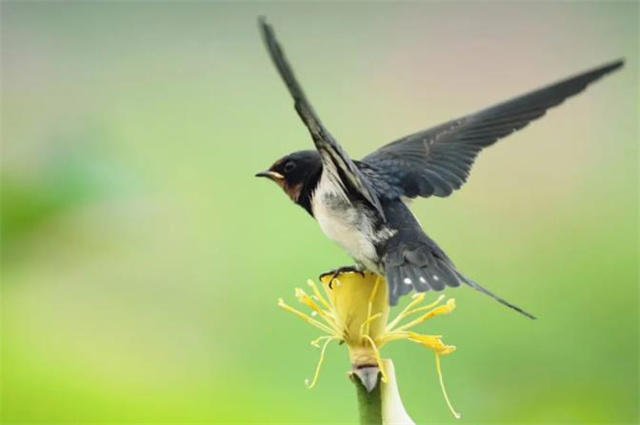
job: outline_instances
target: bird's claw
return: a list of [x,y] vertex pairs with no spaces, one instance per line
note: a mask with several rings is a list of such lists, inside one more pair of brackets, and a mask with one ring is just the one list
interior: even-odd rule
[[336,269],[320,274],[319,279],[321,280],[327,276],[331,276],[330,281],[329,279],[328,285],[329,289],[333,289],[333,282],[339,275],[343,273],[352,272],[359,273],[364,279],[365,275],[364,271],[355,266],[343,266]]

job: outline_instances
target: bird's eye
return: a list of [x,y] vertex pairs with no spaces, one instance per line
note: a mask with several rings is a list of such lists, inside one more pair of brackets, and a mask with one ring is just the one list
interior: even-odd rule
[[284,168],[284,172],[287,173],[291,172],[296,167],[296,163],[293,161],[289,161],[285,164]]

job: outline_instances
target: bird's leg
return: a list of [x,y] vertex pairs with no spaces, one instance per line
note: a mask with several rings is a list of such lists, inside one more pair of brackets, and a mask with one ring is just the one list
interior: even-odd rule
[[364,278],[364,269],[362,265],[356,264],[357,265],[344,266],[322,273],[319,277],[320,281],[321,279],[327,276],[331,276],[328,285],[330,289],[332,289],[333,281],[341,274],[349,272],[353,272],[361,274]]

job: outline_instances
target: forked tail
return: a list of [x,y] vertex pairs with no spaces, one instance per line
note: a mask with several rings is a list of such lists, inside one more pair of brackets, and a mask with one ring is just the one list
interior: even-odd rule
[[520,313],[531,319],[538,319],[534,315],[511,303],[500,297],[473,281],[467,278],[458,272],[456,272],[463,282],[478,291],[489,296],[497,301],[502,304]]
[[385,257],[385,273],[388,281],[389,301],[391,305],[395,305],[399,297],[413,290],[417,292],[423,292],[431,290],[440,291],[448,287],[456,287],[463,283],[491,297],[502,304],[532,319],[537,318],[528,312],[498,296],[460,273],[448,257],[430,238],[427,242],[411,248],[402,245],[395,247]]

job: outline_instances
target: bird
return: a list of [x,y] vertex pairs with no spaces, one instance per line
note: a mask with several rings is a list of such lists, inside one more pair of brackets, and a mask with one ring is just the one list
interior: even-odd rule
[[272,27],[264,17],[258,17],[258,26],[268,53],[291,96],[298,115],[310,133],[316,149],[293,152],[277,160],[267,170],[256,173],[256,177],[265,177],[276,183],[294,203],[301,207],[318,222],[321,230],[347,252],[354,259],[355,265],[341,267],[330,272],[334,277],[348,271],[369,271],[386,278],[389,303],[394,306],[402,296],[410,292],[441,291],[447,288],[465,285],[489,296],[504,305],[532,319],[537,317],[495,294],[460,272],[446,253],[426,233],[407,205],[408,200],[420,197],[446,197],[462,187],[479,152],[544,115],[548,109],[581,92],[591,83],[623,66],[624,59],[616,60],[470,114],[400,138],[373,151],[359,160],[352,159],[323,124],[309,102],[289,63]]

